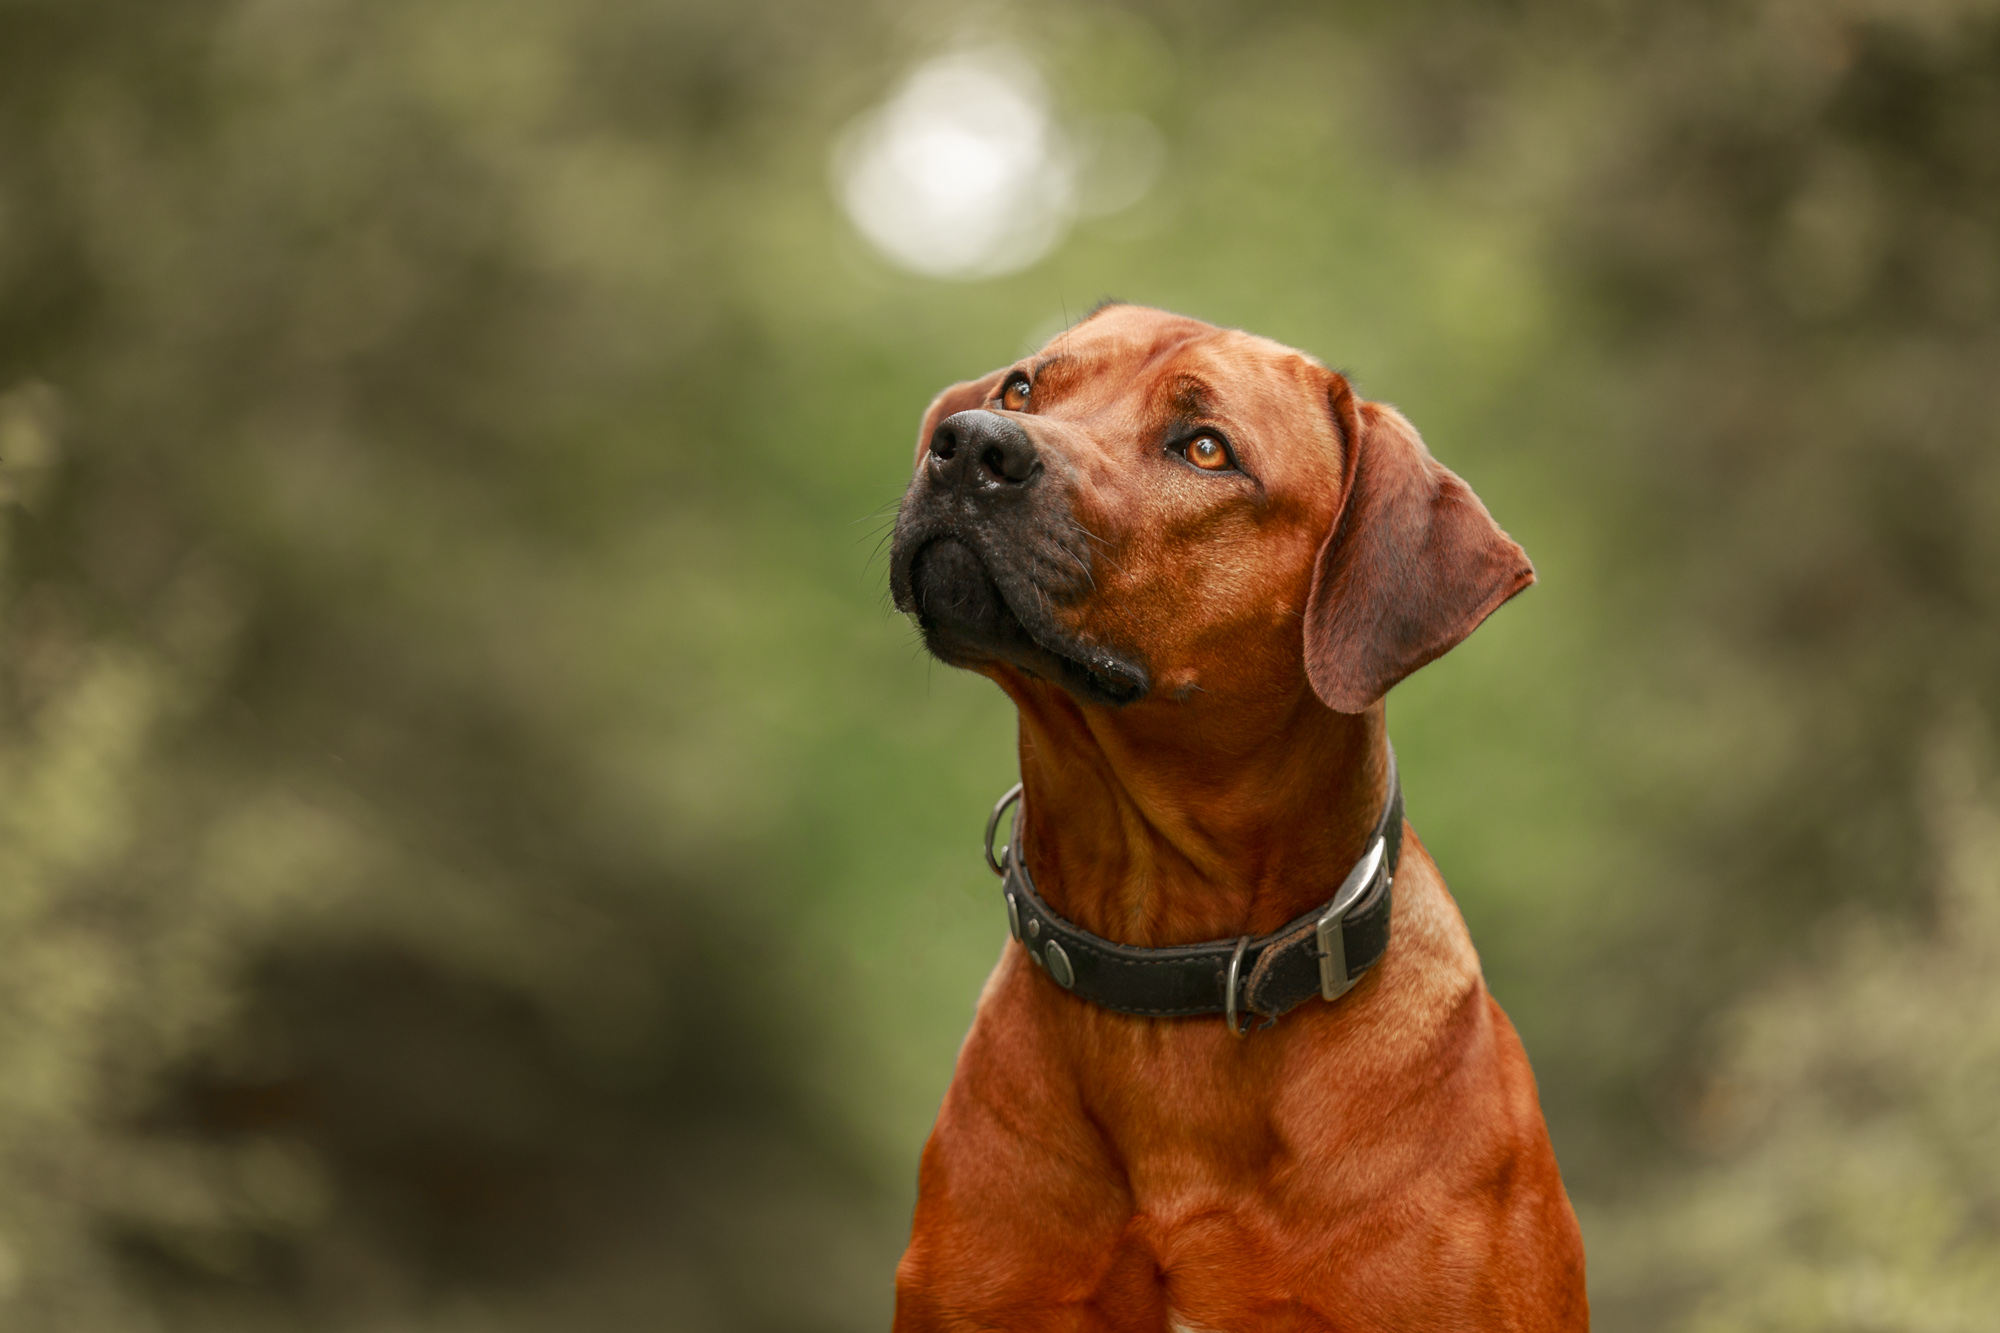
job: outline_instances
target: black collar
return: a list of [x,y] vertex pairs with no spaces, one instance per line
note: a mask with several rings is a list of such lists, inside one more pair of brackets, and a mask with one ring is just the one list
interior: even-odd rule
[[1389,750],[1388,798],[1363,853],[1330,900],[1268,935],[1160,948],[1137,948],[1098,937],[1057,915],[1039,895],[1018,852],[1018,836],[994,858],[991,839],[1006,808],[1021,798],[1019,783],[1000,799],[987,825],[987,861],[1003,878],[1010,931],[1051,979],[1077,996],[1118,1012],[1155,1017],[1221,1014],[1238,1037],[1248,1030],[1237,1021],[1243,1011],[1265,1016],[1267,1025],[1316,993],[1330,1001],[1338,998],[1383,956],[1389,941],[1393,877],[1401,857],[1403,802],[1393,749]]

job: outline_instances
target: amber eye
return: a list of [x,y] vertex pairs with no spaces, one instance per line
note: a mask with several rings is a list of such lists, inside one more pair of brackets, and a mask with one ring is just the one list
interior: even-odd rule
[[1186,458],[1198,468],[1211,471],[1219,471],[1231,467],[1231,461],[1227,448],[1215,436],[1201,435],[1191,441],[1186,450]]
[[1022,411],[1026,408],[1031,392],[1030,382],[1024,378],[1016,378],[1007,383],[1001,396],[1001,405],[1003,409],[1011,411]]

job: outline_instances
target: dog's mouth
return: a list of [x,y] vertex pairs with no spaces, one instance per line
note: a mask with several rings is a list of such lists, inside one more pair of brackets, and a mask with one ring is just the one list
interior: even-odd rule
[[909,560],[897,601],[902,610],[915,613],[930,652],[952,665],[971,666],[998,658],[1036,677],[1054,681],[1087,701],[1113,705],[1129,704],[1144,696],[1150,683],[1144,667],[1106,648],[1083,641],[1055,624],[1032,586],[1024,583],[1015,595],[1030,607],[1024,617],[972,545],[954,536],[939,536],[921,545]]

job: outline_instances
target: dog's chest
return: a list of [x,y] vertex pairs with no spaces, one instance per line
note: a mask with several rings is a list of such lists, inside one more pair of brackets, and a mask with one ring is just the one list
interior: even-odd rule
[[1257,1211],[1261,1201],[1304,1203],[1307,1196],[1337,1206],[1341,1195],[1368,1185],[1349,1169],[1381,1129],[1360,1079],[1338,1086],[1324,1078],[1325,1060],[1289,1062],[1269,1052],[1247,1058],[1236,1042],[1220,1048],[1211,1033],[1182,1024],[1174,1039],[1143,1038],[1084,1066],[1079,1081],[1080,1107],[1125,1177],[1135,1212],[1149,1220],[1162,1239],[1188,1232],[1206,1236],[1219,1220]]

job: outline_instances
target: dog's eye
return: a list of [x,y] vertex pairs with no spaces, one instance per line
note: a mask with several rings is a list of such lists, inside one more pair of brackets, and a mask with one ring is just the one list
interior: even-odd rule
[[1001,405],[1004,410],[1013,411],[1022,411],[1026,409],[1031,393],[1031,383],[1024,377],[1017,377],[1008,381],[1001,394]]
[[1211,471],[1226,470],[1233,466],[1227,447],[1216,436],[1203,434],[1195,437],[1186,446],[1185,455],[1189,462],[1200,469]]

